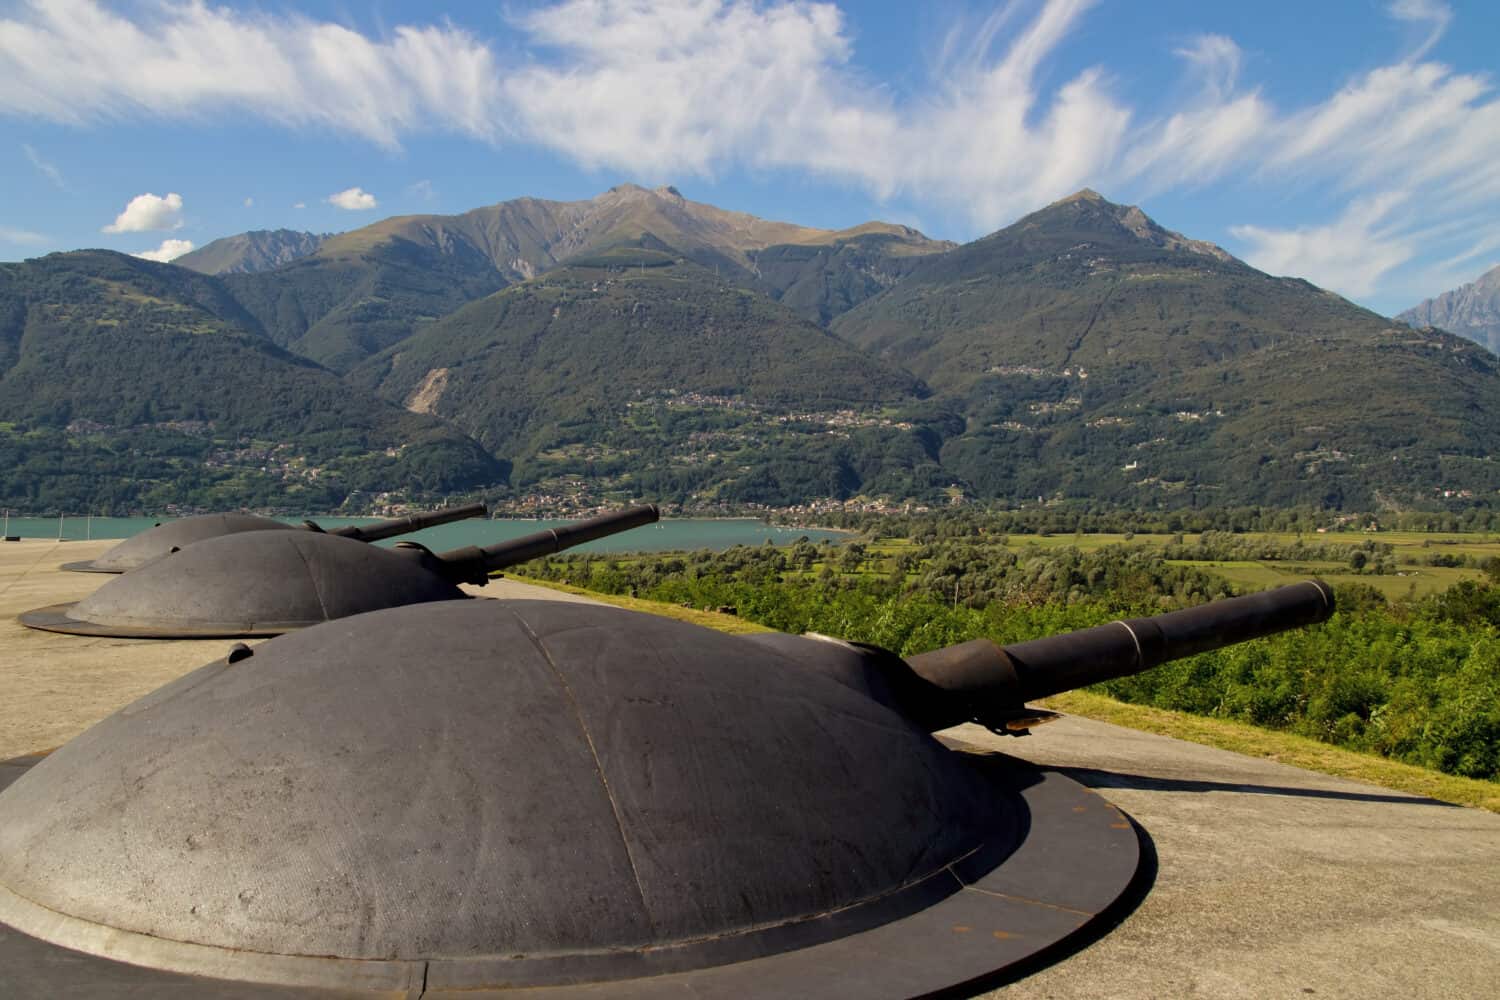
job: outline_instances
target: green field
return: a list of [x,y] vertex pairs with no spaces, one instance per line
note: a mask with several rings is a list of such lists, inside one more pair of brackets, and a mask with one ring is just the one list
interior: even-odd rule
[[1324,563],[1288,563],[1248,561],[1204,561],[1178,560],[1171,564],[1199,567],[1224,578],[1241,591],[1248,592],[1277,586],[1314,575],[1333,585],[1358,583],[1373,587],[1389,600],[1424,597],[1442,591],[1462,579],[1480,580],[1484,575],[1476,569],[1439,567],[1403,567],[1395,574],[1360,574],[1349,572],[1347,565]]
[[[1500,538],[1490,534],[1402,532],[1299,534],[1288,532],[1247,532],[1237,538],[1286,545],[1298,543],[1345,547],[1351,552],[1366,542],[1392,546],[1396,566],[1395,573],[1352,572],[1347,560],[1168,560],[1171,565],[1196,567],[1223,578],[1240,591],[1248,593],[1316,575],[1333,585],[1357,583],[1373,587],[1388,600],[1417,599],[1438,593],[1463,580],[1482,580],[1485,574],[1475,566],[1451,567],[1424,564],[1435,555],[1460,557],[1476,563],[1488,558],[1500,558]],[[1006,549],[1018,553],[1032,547],[1048,551],[1069,548],[1088,553],[1116,545],[1160,550],[1175,542],[1195,544],[1203,535],[1097,533],[1093,534],[1011,534],[1005,538]],[[900,539],[883,539],[866,545],[871,561],[865,565],[865,574],[888,572],[900,554],[920,548],[914,541]]]
[[[1290,545],[1299,542],[1345,548],[1351,553],[1366,542],[1392,546],[1396,571],[1388,573],[1353,572],[1347,560],[1167,560],[1170,565],[1194,567],[1221,577],[1241,593],[1261,590],[1316,575],[1334,585],[1357,583],[1372,587],[1390,601],[1420,599],[1442,591],[1463,580],[1484,580],[1484,574],[1477,566],[1449,567],[1422,564],[1436,554],[1459,557],[1475,562],[1500,556],[1500,539],[1492,534],[1424,533],[1408,532],[1301,534],[1286,532],[1246,532],[1236,538]],[[1160,551],[1172,543],[1197,544],[1202,534],[1070,533],[1041,535],[1016,533],[1004,536],[1005,549],[1018,554],[1028,549],[1053,551],[1070,548],[1089,554],[1114,545]],[[890,575],[901,555],[918,551],[923,546],[909,539],[884,539],[863,543],[867,558],[857,570],[841,568],[837,559],[826,562],[829,570],[864,580]],[[824,569],[825,560],[820,559],[801,572],[788,572],[788,579],[812,578]],[[955,541],[994,542],[994,536],[978,535]]]

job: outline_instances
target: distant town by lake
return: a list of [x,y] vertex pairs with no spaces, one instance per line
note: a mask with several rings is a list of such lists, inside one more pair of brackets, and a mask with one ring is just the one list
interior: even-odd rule
[[[821,529],[778,526],[747,518],[705,519],[673,518],[581,545],[571,551],[607,553],[648,552],[703,549],[724,550],[736,545],[791,544],[804,536],[815,543],[826,539],[836,544],[848,536],[843,532]],[[417,541],[437,552],[470,545],[487,545],[575,522],[566,520],[475,519],[433,527],[381,543],[389,545],[402,540]],[[66,540],[124,539],[172,519],[162,518],[73,517],[69,518],[9,517],[5,534],[25,538],[62,538]],[[377,523],[378,518],[321,517],[313,519],[325,530],[346,525]],[[282,519],[291,524],[300,524],[302,519]]]

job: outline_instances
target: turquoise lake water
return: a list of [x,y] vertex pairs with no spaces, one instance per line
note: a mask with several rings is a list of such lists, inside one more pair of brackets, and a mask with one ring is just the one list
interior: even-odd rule
[[[771,526],[755,519],[668,519],[658,523],[639,527],[577,547],[574,551],[620,553],[703,549],[723,550],[735,545],[790,544],[805,536],[815,543],[826,538],[837,544],[848,536],[836,531]],[[434,527],[382,543],[391,545],[400,540],[415,540],[438,552],[463,546],[492,544],[572,522],[557,520],[496,520],[472,519]],[[171,519],[157,518],[93,518],[73,517],[61,520],[62,538],[70,540],[125,538]],[[59,538],[59,520],[55,518],[10,517],[8,534],[28,538]],[[325,529],[351,524],[370,524],[379,519],[323,517],[314,519]],[[290,523],[298,524],[302,519],[285,519]]]

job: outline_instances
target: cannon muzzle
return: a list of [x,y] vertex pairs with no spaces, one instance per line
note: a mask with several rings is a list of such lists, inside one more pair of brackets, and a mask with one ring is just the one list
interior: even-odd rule
[[1254,594],[1222,600],[1148,618],[1132,619],[1002,647],[985,638],[909,657],[906,661],[914,674],[898,695],[909,713],[932,731],[972,720],[999,729],[1024,716],[1024,702],[1120,677],[1136,674],[1168,661],[1327,620],[1336,608],[1332,591],[1323,581],[1311,580]]
[[598,516],[553,529],[548,529],[483,548],[472,546],[437,554],[437,571],[454,583],[485,584],[490,574],[504,568],[659,520],[659,511],[655,505],[644,505]]
[[[327,534],[344,536],[367,542],[373,542],[460,520],[487,515],[488,509],[484,503],[473,503],[465,505],[412,514],[363,526],[351,525],[326,531]],[[322,531],[312,522],[304,522],[309,529]]]

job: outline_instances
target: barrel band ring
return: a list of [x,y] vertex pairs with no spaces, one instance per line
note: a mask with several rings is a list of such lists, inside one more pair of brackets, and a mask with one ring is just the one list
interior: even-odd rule
[[1143,649],[1139,637],[1135,631],[1125,620],[1117,620],[1112,624],[1117,624],[1124,628],[1131,637],[1134,644],[1136,655],[1136,670],[1144,669],[1145,661]]

